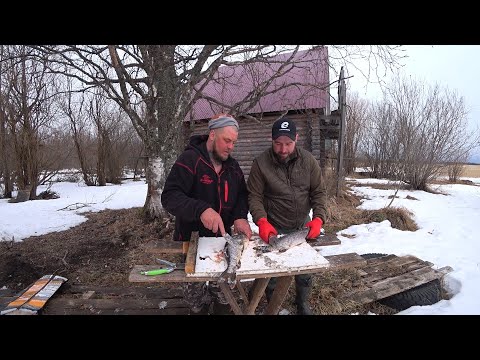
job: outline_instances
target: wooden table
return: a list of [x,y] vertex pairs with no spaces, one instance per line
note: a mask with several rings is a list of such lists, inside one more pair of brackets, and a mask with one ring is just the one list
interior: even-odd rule
[[[237,315],[254,315],[257,307],[264,293],[270,279],[273,277],[277,278],[275,289],[264,313],[266,315],[274,315],[278,313],[286,297],[289,288],[295,275],[312,273],[311,274],[319,273],[328,270],[336,270],[344,268],[350,268],[365,265],[367,261],[355,253],[344,254],[324,257],[330,262],[327,266],[323,266],[316,268],[312,268],[295,271],[280,271],[273,273],[250,273],[237,276],[237,288],[244,305],[243,307],[239,304],[232,291],[226,283],[218,283],[233,311]],[[203,282],[208,281],[217,282],[217,276],[187,276],[184,270],[177,269],[170,273],[156,276],[149,276],[141,275],[139,272],[158,268],[158,265],[135,265],[129,276],[129,282],[155,283],[162,282]],[[243,279],[254,279],[254,283],[248,295],[246,293],[241,281]]]

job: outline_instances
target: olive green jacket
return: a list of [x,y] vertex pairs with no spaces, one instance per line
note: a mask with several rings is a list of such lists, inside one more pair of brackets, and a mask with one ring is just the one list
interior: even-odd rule
[[249,206],[250,212],[255,223],[261,218],[266,217],[273,227],[287,229],[298,229],[303,227],[311,209],[313,209],[313,217],[320,217],[324,223],[326,219],[326,194],[319,164],[312,154],[303,148],[296,147],[286,164],[279,163],[271,147],[257,157],[252,165],[247,183]]

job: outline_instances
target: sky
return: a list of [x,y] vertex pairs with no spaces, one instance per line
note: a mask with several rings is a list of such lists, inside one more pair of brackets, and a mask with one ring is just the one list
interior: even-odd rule
[[[406,45],[402,47],[408,57],[400,62],[403,66],[400,71],[432,86],[436,83],[451,90],[456,90],[457,94],[464,97],[466,107],[469,112],[468,119],[470,131],[480,131],[480,97],[479,93],[480,75],[480,45]],[[348,80],[352,90],[357,92],[363,97],[370,99],[380,98],[382,93],[378,85],[369,83],[357,72],[351,69],[349,74],[354,76]],[[480,164],[480,146],[472,154],[471,160]],[[392,75],[390,71],[383,80],[388,81]]]
[[[408,191],[400,190],[392,205],[404,207],[412,212],[419,228],[416,232],[402,231],[392,228],[388,220],[382,222],[356,225],[340,231],[336,234],[341,241],[340,245],[322,247],[319,251],[322,256],[354,252],[359,254],[372,253],[394,254],[398,256],[412,255],[434,264],[433,268],[452,267],[453,271],[444,277],[448,291],[454,295],[450,300],[443,300],[431,306],[415,306],[398,313],[402,315],[423,315],[480,314],[480,243],[478,235],[478,222],[480,218],[480,178],[462,178],[473,181],[477,186],[457,184],[438,186],[437,190],[448,195],[426,193],[422,191]],[[87,187],[79,183],[54,183],[50,189],[60,194],[60,199],[30,201],[21,203],[8,203],[8,199],[0,199],[0,241],[20,241],[30,236],[65,230],[88,220],[81,214],[88,211],[137,207],[143,206],[146,197],[147,185],[142,181],[128,181],[120,185],[111,185],[103,187]],[[387,196],[393,195],[393,190],[380,190],[367,187],[352,187],[353,191],[366,197],[360,207],[364,209],[378,209],[387,205],[390,201]],[[387,180],[366,179],[352,180],[361,183],[385,183]],[[258,234],[258,227],[251,222],[252,230]],[[408,194],[419,200],[405,199]],[[40,186],[38,192],[45,190],[45,186]]]

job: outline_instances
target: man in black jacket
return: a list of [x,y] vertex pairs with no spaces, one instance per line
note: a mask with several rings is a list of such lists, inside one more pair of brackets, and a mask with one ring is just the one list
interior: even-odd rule
[[[178,241],[189,241],[193,231],[198,231],[200,237],[207,237],[222,236],[226,233],[231,234],[232,224],[235,233],[242,232],[250,239],[252,232],[247,218],[248,210],[248,195],[244,175],[237,161],[230,156],[238,137],[239,123],[229,114],[219,114],[211,119],[208,124],[209,134],[192,136],[188,145],[183,153],[178,157],[167,178],[161,198],[163,207],[169,212],[175,216],[175,228],[173,240]],[[215,292],[220,304],[228,304],[217,287],[211,287],[210,293]],[[205,291],[203,291],[204,298],[208,298]]]

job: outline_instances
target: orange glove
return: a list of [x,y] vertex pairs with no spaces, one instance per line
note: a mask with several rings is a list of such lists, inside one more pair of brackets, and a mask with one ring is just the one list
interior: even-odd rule
[[270,224],[266,218],[260,218],[257,222],[257,224],[259,228],[259,235],[264,242],[269,243],[269,237],[272,235],[278,235],[278,233],[276,229]]
[[305,226],[310,228],[306,238],[309,239],[313,239],[317,238],[320,234],[323,223],[323,222],[320,217],[315,217],[312,221],[308,222]]

